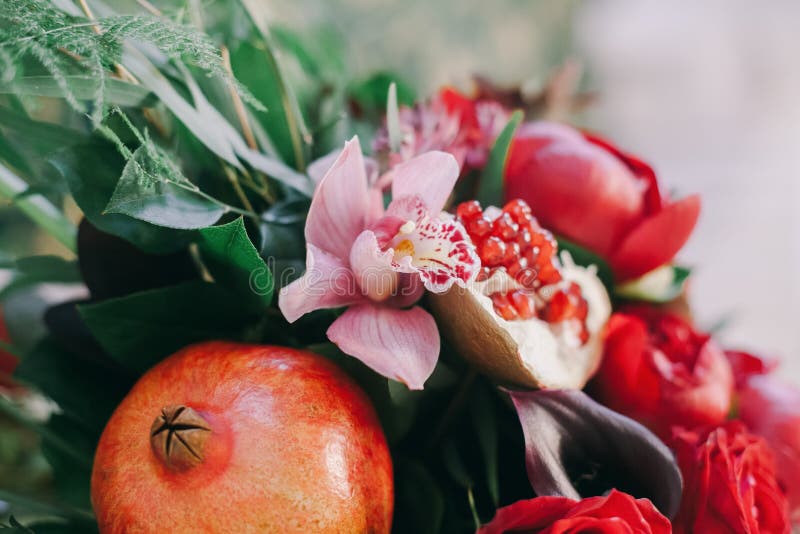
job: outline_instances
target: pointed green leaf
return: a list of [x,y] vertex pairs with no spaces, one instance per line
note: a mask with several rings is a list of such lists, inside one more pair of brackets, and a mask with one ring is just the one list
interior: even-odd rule
[[200,239],[199,245],[203,261],[216,281],[247,300],[263,307],[269,306],[271,302],[274,286],[271,272],[248,236],[243,220],[241,217],[228,224],[205,228],[199,231]]
[[[51,76],[27,76],[0,85],[0,94],[13,94],[59,98],[64,98],[64,92],[58,81]],[[103,83],[104,96],[103,101],[108,105],[117,105],[123,107],[138,107],[143,105],[151,93],[144,87],[112,78],[108,78]],[[64,76],[64,80],[77,100],[95,100],[97,93],[100,82],[96,77],[84,75]]]
[[518,110],[513,113],[509,121],[497,138],[491,151],[480,182],[477,198],[484,206],[494,205],[499,207],[503,200],[503,189],[504,173],[510,146],[515,132],[523,118],[523,112]]
[[127,368],[139,373],[143,372],[162,359],[188,344],[211,339],[242,339],[254,317],[252,313],[243,307],[239,298],[219,285],[198,281],[193,281],[178,285],[135,293],[127,296],[98,303],[79,306],[79,310],[86,324],[103,348],[117,361]]
[[164,172],[146,146],[141,146],[134,152],[133,157],[124,167],[122,175],[104,212],[124,214],[160,226],[177,229],[192,229],[203,228],[215,223],[225,212],[224,207],[188,188],[193,186],[189,184],[182,186],[163,176]]

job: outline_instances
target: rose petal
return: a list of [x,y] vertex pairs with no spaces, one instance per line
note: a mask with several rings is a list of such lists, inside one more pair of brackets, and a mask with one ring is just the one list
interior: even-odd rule
[[600,495],[613,487],[637,497],[647,497],[669,518],[677,512],[680,503],[682,487],[681,475],[670,450],[654,435],[640,424],[594,402],[580,390],[540,390],[510,393],[522,425],[526,447],[526,462],[529,479],[537,495],[560,495],[576,499],[582,496]]
[[575,500],[563,497],[540,497],[531,499],[518,501],[502,508],[498,509],[492,521],[479,529],[477,534],[502,534],[507,532],[524,531],[535,531],[548,527],[569,512],[576,504]]
[[636,278],[670,261],[684,245],[690,236],[698,220],[701,205],[699,195],[692,195],[668,206],[657,214],[644,220],[630,232],[616,249],[610,260],[616,277],[622,281]]
[[358,138],[354,137],[351,141],[347,142],[342,152],[321,180],[315,192],[309,211],[305,229],[306,242],[342,259],[347,258],[353,242],[366,226],[370,208],[367,178]]
[[344,352],[357,358],[378,373],[389,378],[405,383],[411,389],[423,389],[423,384],[433,371],[438,358],[440,342],[438,330],[432,316],[422,308],[416,307],[406,310],[401,310],[369,303],[351,307],[332,324],[327,332],[328,338]]
[[454,157],[448,153],[436,151],[431,151],[411,159],[395,167],[392,172],[392,199],[399,199],[405,197],[419,196],[422,200],[430,214],[437,215],[443,208],[452,191],[459,174],[459,167]]
[[342,260],[308,243],[307,249],[306,270],[304,275],[290,284],[282,288],[279,295],[279,307],[285,317],[290,323],[295,321],[303,315],[317,309],[341,307],[358,302],[364,298],[360,293],[353,273]]

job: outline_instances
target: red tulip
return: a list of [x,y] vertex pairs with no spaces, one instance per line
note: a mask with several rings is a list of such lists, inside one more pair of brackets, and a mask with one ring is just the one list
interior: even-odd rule
[[674,424],[689,427],[720,424],[726,417],[730,408],[733,386],[733,378],[730,366],[723,352],[708,335],[694,331],[691,325],[681,318],[653,307],[637,306],[625,308],[611,317],[608,326],[601,368],[592,385],[594,393],[602,403],[641,422],[663,437],[669,435]]
[[651,167],[637,158],[621,151],[607,141],[561,124],[534,121],[521,126],[511,146],[506,172],[505,194],[508,199],[521,198],[531,205],[537,217],[544,226],[605,258],[610,264],[618,281],[634,279],[670,261],[686,242],[695,226],[700,212],[700,199],[696,194],[672,203],[660,193],[655,174]]

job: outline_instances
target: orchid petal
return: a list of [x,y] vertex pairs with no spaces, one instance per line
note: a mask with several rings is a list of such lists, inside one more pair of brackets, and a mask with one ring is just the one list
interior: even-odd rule
[[698,220],[701,205],[699,195],[692,195],[666,206],[658,213],[640,222],[625,238],[618,247],[611,258],[611,263],[617,280],[629,280],[640,276],[670,261],[684,245],[690,236]]
[[403,310],[368,303],[351,307],[332,324],[327,332],[328,338],[344,352],[357,358],[378,373],[389,378],[405,383],[411,389],[422,389],[425,381],[432,373],[439,355],[440,338],[435,321],[429,313],[419,307]]
[[279,295],[279,307],[288,322],[292,323],[305,314],[318,309],[329,308],[335,308],[352,304],[358,302],[363,298],[360,293],[353,273],[342,260],[308,243],[307,250],[306,271],[304,275],[290,284],[282,288]]
[[393,249],[382,251],[375,233],[367,230],[360,234],[354,243],[350,255],[350,264],[363,294],[367,296],[374,301],[383,301],[393,295],[397,288],[398,280],[398,274],[392,266]]
[[480,268],[480,260],[472,243],[462,225],[453,218],[435,218],[425,217],[416,223],[409,222],[407,227],[402,227],[392,243],[394,250],[394,267],[401,272],[419,274],[427,290],[436,293],[442,293],[450,289],[454,283],[463,286],[477,275]]
[[611,488],[617,488],[634,496],[649,498],[665,516],[672,517],[677,511],[681,500],[682,482],[680,472],[672,454],[665,444],[643,426],[636,422],[594,402],[583,392],[575,390],[540,390],[536,391],[515,391],[510,393],[520,419],[525,439],[528,476],[537,495],[560,495],[575,499],[604,493]]
[[[335,149],[329,153],[315,160],[309,164],[306,170],[309,177],[313,180],[315,184],[319,184],[324,176],[332,167],[343,151],[340,149]],[[379,166],[377,161],[373,158],[363,157],[368,184],[372,187],[376,187],[383,189],[378,182]]]
[[353,242],[366,226],[370,210],[367,178],[358,138],[354,137],[351,141],[347,142],[342,152],[324,176],[317,187],[309,211],[305,229],[306,242],[342,259],[347,258]]
[[443,208],[452,191],[459,174],[459,167],[457,161],[451,154],[437,151],[431,151],[411,159],[394,168],[392,182],[392,199],[398,199],[411,196],[419,196],[431,214],[438,214]]

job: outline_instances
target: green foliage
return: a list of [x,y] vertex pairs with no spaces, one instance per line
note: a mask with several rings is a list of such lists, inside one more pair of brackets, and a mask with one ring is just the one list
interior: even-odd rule
[[10,269],[12,278],[0,291],[0,302],[10,294],[18,290],[37,284],[46,282],[65,283],[79,283],[81,279],[76,263],[57,256],[33,256],[31,257],[23,258],[0,267]]
[[483,172],[476,198],[485,206],[493,205],[498,206],[502,204],[503,198],[503,191],[504,173],[512,140],[516,130],[523,118],[523,112],[515,111],[500,134],[496,139]]
[[[0,18],[8,22],[0,29],[0,48],[11,69],[6,72],[6,79],[14,77],[14,60],[26,55],[34,56],[51,75],[69,104],[77,110],[85,110],[68,80],[68,74],[77,65],[91,74],[98,82],[91,97],[93,103],[92,120],[98,126],[104,115],[106,84],[110,69],[119,69],[124,43],[130,39],[151,44],[168,57],[190,63],[211,75],[238,85],[224,68],[219,49],[206,35],[189,26],[175,23],[165,18],[143,15],[117,15],[92,21],[86,18],[67,14],[44,0],[17,0],[0,5]],[[244,89],[239,92],[250,104],[262,109],[262,105]]]
[[219,285],[198,281],[135,293],[120,298],[107,300],[99,303],[82,305],[79,309],[84,321],[101,345],[113,359],[126,368],[136,373],[142,373],[162,359],[187,345],[201,341],[214,339],[247,340],[247,334],[260,317],[244,307],[234,295]]
[[216,281],[233,292],[255,308],[261,307],[266,308],[271,304],[274,286],[271,272],[248,236],[242,217],[228,224],[206,228],[199,231],[200,241],[199,246],[204,263]]

